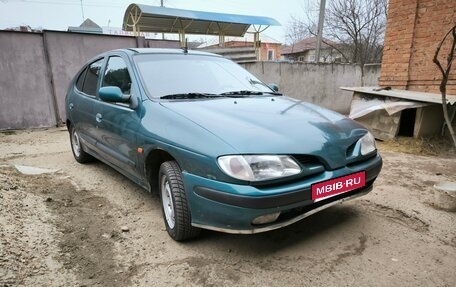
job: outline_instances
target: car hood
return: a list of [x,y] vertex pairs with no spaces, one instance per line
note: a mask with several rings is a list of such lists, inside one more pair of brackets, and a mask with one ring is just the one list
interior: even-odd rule
[[241,154],[304,154],[317,156],[324,160],[329,167],[334,169],[346,165],[347,149],[366,133],[366,129],[355,122],[335,112],[298,100],[283,96],[277,97],[222,98],[218,99],[175,101],[162,101],[161,105],[183,116],[212,133],[231,146]]

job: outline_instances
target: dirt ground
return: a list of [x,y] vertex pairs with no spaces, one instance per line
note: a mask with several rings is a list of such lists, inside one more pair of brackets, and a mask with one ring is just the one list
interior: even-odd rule
[[[283,229],[255,235],[233,235],[206,231],[196,240],[179,244],[169,238],[164,227],[158,196],[147,192],[104,164],[98,162],[87,165],[78,164],[72,157],[66,128],[38,131],[27,131],[10,134],[0,133],[0,286],[285,286],[456,286],[456,213],[439,209],[434,204],[435,183],[443,181],[456,181],[456,156],[424,156],[394,152],[385,145],[380,145],[380,151],[384,159],[384,168],[371,193],[364,197],[332,207]],[[56,173],[41,175],[21,175],[12,164],[58,169]]]

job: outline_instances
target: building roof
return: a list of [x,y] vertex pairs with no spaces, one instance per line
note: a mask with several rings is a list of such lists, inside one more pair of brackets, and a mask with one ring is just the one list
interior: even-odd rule
[[140,31],[147,32],[170,33],[177,33],[182,29],[188,34],[218,35],[222,34],[228,36],[243,36],[247,30],[251,25],[280,26],[279,22],[273,18],[267,17],[254,16],[207,12],[162,7],[138,4],[130,4],[124,13],[123,29],[127,31],[132,31],[135,25]]
[[68,31],[73,32],[92,33],[99,34],[103,33],[103,32],[102,28],[93,21],[91,19],[87,18],[81,25],[77,27],[71,26],[68,27]]
[[101,27],[89,18],[88,18],[78,27],[94,28],[96,28],[101,29]]
[[[252,43],[253,46],[254,39],[254,35],[251,33],[247,33],[242,37],[226,37],[225,39],[225,43],[229,42],[233,42]],[[281,44],[281,42],[277,40],[262,33],[260,33],[260,39],[261,43],[276,44]],[[213,37],[215,38],[206,39],[208,40],[197,47],[198,48],[204,48],[217,45],[219,44],[219,38]]]
[[[315,50],[316,48],[317,41],[317,37],[309,37],[291,45],[283,47],[281,51],[281,55],[300,53],[310,50]],[[328,39],[324,38],[322,40],[322,46],[321,44],[322,49],[326,49],[332,47],[329,45],[336,45],[337,43]]]

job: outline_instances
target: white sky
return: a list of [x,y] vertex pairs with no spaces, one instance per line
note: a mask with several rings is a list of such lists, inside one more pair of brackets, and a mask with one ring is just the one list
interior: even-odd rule
[[[270,27],[265,34],[282,42],[285,42],[285,29],[292,15],[296,17],[302,16],[305,12],[306,6],[314,9],[319,1],[314,0],[203,0],[164,0],[165,7],[225,13],[264,16],[273,17],[283,25],[279,27]],[[24,25],[28,25],[34,28],[40,28],[54,30],[67,30],[68,26],[78,26],[83,22],[80,0],[0,0],[0,29]],[[102,0],[82,0],[85,18],[90,18],[100,26],[121,27],[125,10],[130,3],[139,3],[160,6],[160,0],[138,1],[132,0],[128,1],[122,0],[118,1]]]

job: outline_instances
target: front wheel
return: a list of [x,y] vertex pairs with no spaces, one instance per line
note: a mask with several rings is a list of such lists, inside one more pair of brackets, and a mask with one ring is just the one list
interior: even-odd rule
[[90,162],[94,160],[92,156],[83,150],[81,142],[80,137],[77,131],[72,124],[70,127],[70,139],[72,151],[74,157],[77,162],[82,163],[86,163]]
[[176,241],[182,241],[196,237],[200,232],[200,228],[196,228],[191,225],[191,214],[187,202],[181,171],[176,161],[167,161],[160,166],[159,175],[159,192],[162,205],[164,220],[168,234]]

